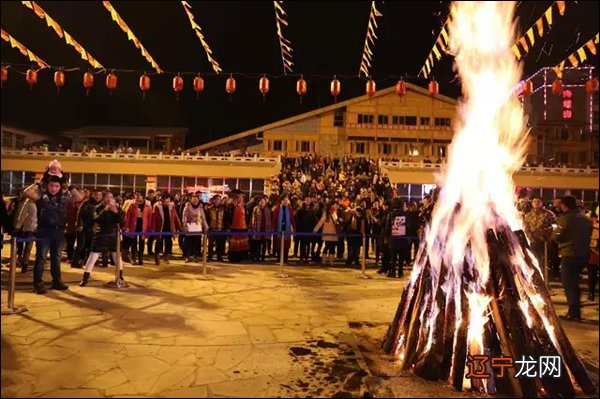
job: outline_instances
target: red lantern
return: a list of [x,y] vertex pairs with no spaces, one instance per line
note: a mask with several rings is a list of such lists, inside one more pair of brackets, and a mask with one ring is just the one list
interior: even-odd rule
[[145,98],[145,94],[150,88],[150,78],[145,74],[141,76],[139,80],[139,86],[143,93],[143,98]]
[[54,77],[54,82],[58,92],[60,92],[60,88],[64,86],[65,82],[65,75],[63,71],[59,70],[55,72]]
[[561,79],[556,79],[552,84],[552,90],[553,94],[557,95],[561,95],[563,91],[563,84]]
[[428,89],[430,95],[433,96],[438,95],[439,93],[439,87],[438,83],[434,80],[433,80],[429,82]]
[[337,101],[337,96],[340,94],[341,90],[341,84],[339,80],[334,76],[334,78],[331,82],[330,87],[330,91],[332,95],[333,97],[334,95],[334,101]]
[[403,97],[406,93],[407,89],[406,87],[406,83],[402,79],[398,81],[396,85],[396,93],[399,97]]
[[533,84],[530,80],[528,80],[524,82],[522,86],[522,92],[523,96],[528,96],[532,95],[534,89]]
[[304,80],[302,74],[300,78],[297,82],[296,86],[296,90],[298,94],[300,97],[300,103],[302,103],[302,99],[303,97],[307,92],[307,82]]
[[368,80],[366,84],[366,93],[369,97],[373,96],[376,92],[376,85],[375,81],[371,80]]
[[259,81],[259,90],[263,97],[263,102],[265,99],[265,97],[267,93],[268,93],[270,88],[270,84],[269,80],[266,76],[262,76]]
[[182,77],[179,75],[177,75],[177,76],[173,78],[173,80],[172,87],[175,92],[178,100],[179,97],[179,93],[183,90],[184,85],[184,81]]
[[235,93],[236,89],[236,82],[232,75],[230,75],[230,76],[226,81],[226,85],[225,87],[226,91],[230,96]]
[[83,85],[85,89],[86,87],[86,95],[89,95],[90,90],[93,86],[94,82],[94,77],[92,73],[90,72],[86,72],[83,76]]
[[31,88],[37,83],[38,77],[38,73],[37,71],[32,69],[28,69],[26,73],[26,80],[28,84],[29,84]]
[[[587,95],[590,95],[598,92],[599,88],[599,84],[598,79],[594,78],[592,78],[587,81],[585,86]],[[3,75],[3,82],[4,80],[4,73]]]
[[117,83],[118,81],[117,77],[114,73],[110,72],[106,77],[106,86],[109,90],[112,96],[112,90],[113,90],[117,87]]
[[195,77],[193,81],[193,90],[196,92],[197,98],[198,99],[201,92],[203,92],[204,88],[204,82],[203,78],[199,75]]
[[8,68],[6,67],[2,67],[1,70],[1,80],[2,86],[7,81],[8,77]]

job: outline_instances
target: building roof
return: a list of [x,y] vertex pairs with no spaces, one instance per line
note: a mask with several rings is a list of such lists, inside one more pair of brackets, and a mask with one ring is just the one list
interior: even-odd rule
[[[385,96],[395,92],[395,85],[378,91],[371,97],[364,95],[317,109],[288,118],[268,124],[239,133],[219,139],[191,148],[190,151],[202,151],[206,149],[250,136],[269,130],[274,129],[309,118],[317,116],[321,114],[326,113],[364,101],[374,98]],[[412,91],[421,94],[429,96],[428,90],[417,85],[406,82],[407,91]],[[453,98],[439,94],[435,96],[436,100],[448,103],[453,105],[457,105],[457,100]]]
[[19,127],[2,124],[1,126],[1,130],[3,133],[6,132],[16,134],[20,134],[28,136],[32,135],[37,136],[39,136],[43,138],[51,138],[48,134],[30,130],[31,129],[24,129]]
[[63,135],[70,138],[81,137],[129,138],[150,138],[159,136],[166,137],[171,137],[187,133],[189,129],[187,128],[175,127],[147,127],[125,126],[84,126],[79,128],[74,129],[64,132]]

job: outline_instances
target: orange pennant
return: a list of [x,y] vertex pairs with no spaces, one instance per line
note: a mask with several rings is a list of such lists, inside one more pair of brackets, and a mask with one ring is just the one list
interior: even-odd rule
[[529,49],[525,37],[521,37],[519,40],[519,42],[526,53],[530,50]]
[[573,54],[571,54],[568,58],[571,63],[573,67],[577,67],[579,65],[579,61],[578,61],[576,56]]
[[591,40],[587,42],[586,45],[592,55],[596,55],[596,47],[593,41],[594,40]]
[[565,1],[556,1],[557,7],[561,16],[563,16],[565,11],[565,5],[566,5]]
[[541,37],[542,37],[544,33],[544,30],[543,19],[541,18],[537,20],[536,24],[538,32],[538,36]]

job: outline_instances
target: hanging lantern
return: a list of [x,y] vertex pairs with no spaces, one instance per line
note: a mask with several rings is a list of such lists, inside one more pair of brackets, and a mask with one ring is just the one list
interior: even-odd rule
[[300,103],[302,103],[302,99],[303,97],[307,92],[307,82],[303,79],[303,75],[301,75],[300,79],[297,81],[296,86],[296,90],[300,98]]
[[90,90],[93,86],[94,82],[94,77],[92,73],[90,72],[86,72],[83,76],[83,85],[86,90],[86,95],[89,95],[90,91]]
[[338,101],[337,100],[337,96],[340,94],[341,90],[341,84],[339,80],[338,80],[335,75],[334,78],[331,82],[330,87],[330,91],[332,95],[333,97],[334,95],[334,102]]
[[149,77],[145,74],[141,76],[139,80],[139,86],[142,91],[143,97],[145,100],[145,94],[150,88],[150,77]]
[[563,84],[561,79],[556,79],[552,84],[552,90],[553,94],[557,95],[561,95],[563,91]]
[[528,80],[524,82],[522,86],[522,92],[523,96],[528,96],[532,95],[534,89],[533,84],[530,80]]
[[270,83],[268,78],[264,75],[260,78],[259,83],[259,90],[263,97],[263,101],[265,101],[265,97],[266,95],[269,91],[270,87]]
[[179,99],[179,94],[183,89],[184,85],[184,81],[182,77],[179,75],[177,75],[177,76],[173,78],[173,81],[172,86],[174,91],[175,91],[177,99]]
[[54,74],[54,83],[57,88],[57,92],[60,92],[61,87],[63,87],[65,83],[65,75],[63,71],[61,70],[57,70]]
[[402,79],[398,81],[396,85],[396,93],[399,97],[403,97],[406,93],[406,89],[407,90],[405,81]]
[[204,88],[204,82],[203,78],[199,75],[195,77],[193,81],[193,89],[196,93],[196,95],[197,99],[198,99],[201,92],[203,92]]
[[366,84],[366,94],[370,97],[372,97],[376,92],[376,85],[375,81],[371,80],[368,80]]
[[32,69],[28,69],[26,73],[26,80],[32,90],[34,84],[36,84],[38,80],[38,73],[37,71]]
[[[598,92],[599,88],[599,84],[598,79],[594,78],[590,78],[586,83],[585,87],[586,89],[586,94],[591,95]],[[3,75],[3,82],[4,80],[4,73]]]
[[231,96],[236,92],[236,82],[232,75],[231,74],[229,78],[227,78],[225,87],[226,91],[230,96],[230,100],[231,100]]
[[1,69],[1,82],[2,86],[7,81],[8,77],[8,68],[3,66]]
[[434,80],[433,80],[429,82],[428,87],[429,94],[432,96],[438,95],[439,93],[439,87],[438,83]]
[[118,81],[117,77],[114,73],[110,72],[106,77],[106,86],[109,90],[110,91],[110,95],[112,95],[112,90],[113,90],[117,87],[117,83]]

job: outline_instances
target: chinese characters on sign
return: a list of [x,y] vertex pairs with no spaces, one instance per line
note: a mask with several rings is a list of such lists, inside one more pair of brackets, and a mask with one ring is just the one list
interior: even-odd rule
[[572,90],[568,89],[567,89],[563,91],[562,96],[563,97],[562,104],[562,113],[563,119],[571,119],[572,117]]
[[[519,366],[514,377],[537,378],[547,377],[554,378],[561,378],[562,360],[560,356],[541,356],[537,360],[530,356],[522,356],[521,359],[514,361],[514,366]],[[482,355],[468,355],[467,360],[468,372],[465,378],[472,379],[485,379],[490,377],[492,370],[497,378],[505,378],[508,368],[513,368],[513,359],[510,357],[498,356],[500,357],[493,357]]]

